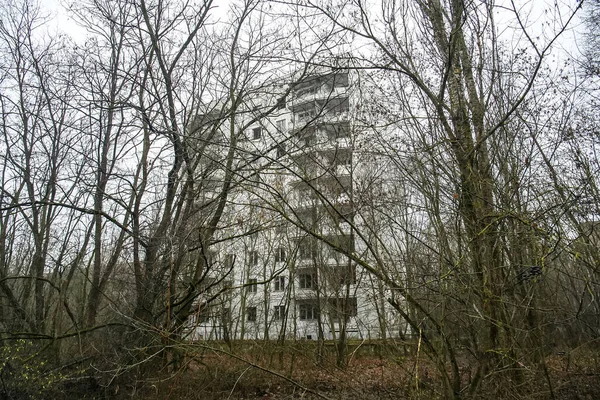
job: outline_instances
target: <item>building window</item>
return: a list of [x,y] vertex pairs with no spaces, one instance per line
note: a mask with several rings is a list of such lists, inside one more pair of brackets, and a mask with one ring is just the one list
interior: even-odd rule
[[308,273],[300,273],[298,276],[298,280],[299,288],[302,289],[316,289],[317,287],[317,278],[316,273],[312,272]]
[[212,251],[208,251],[204,253],[204,255],[206,263],[207,266],[210,267],[215,264],[217,257],[217,256],[216,252]]
[[318,319],[319,314],[317,304],[308,303],[306,304],[300,304],[299,307],[299,319],[302,320],[314,320]]
[[249,176],[249,181],[254,184],[257,185],[258,185],[262,182],[261,180],[261,176],[259,171],[253,171]]
[[352,163],[352,153],[348,151],[340,151],[335,154],[331,163],[332,167],[341,166],[350,166]]
[[275,252],[275,262],[285,262],[286,260],[286,255],[285,248],[283,247],[278,247]]
[[342,284],[350,285],[351,284],[356,284],[357,282],[356,269],[354,265],[348,265],[344,267],[342,267],[343,274],[342,272]]
[[333,278],[333,283],[337,283],[339,285],[347,285],[356,284],[357,277],[356,276],[356,270],[355,266],[351,264],[345,265],[340,265],[332,267],[330,272]]
[[336,129],[335,137],[338,138],[345,138],[350,136],[350,127],[349,123],[341,123]]
[[224,265],[226,269],[230,269],[233,268],[234,262],[234,255],[232,254],[226,254],[225,257],[224,261]]
[[254,266],[258,265],[259,259],[259,255],[258,251],[250,251],[249,254],[249,264],[250,266]]
[[250,293],[256,293],[258,284],[257,283],[257,279],[255,278],[252,278],[248,279],[247,287],[247,291]]
[[338,259],[335,255],[338,251],[345,255],[349,255],[353,253],[355,249],[354,242],[354,235],[336,235],[334,236],[330,236],[329,238],[337,248],[329,247],[329,252],[330,257]]
[[310,135],[305,137],[304,136],[303,143],[305,147],[310,147],[314,145],[316,141],[316,137],[314,135]]
[[279,158],[283,157],[286,153],[285,144],[283,143],[279,143],[276,148],[276,157]]
[[328,303],[329,309],[329,313],[334,320],[343,320],[348,318],[357,316],[357,300],[354,296],[349,298],[337,298],[329,299]]
[[314,199],[318,199],[318,195],[317,192],[310,187],[308,186],[300,186],[297,190],[297,194],[299,202],[310,202]]
[[277,107],[277,110],[280,110],[285,108],[286,106],[286,98],[284,95],[282,98],[278,99],[276,107]]
[[210,319],[210,307],[204,304],[203,304],[198,307],[198,311],[195,317],[196,317],[194,322],[200,324],[204,323],[208,323]]
[[314,118],[316,114],[315,110],[306,110],[308,111],[303,111],[296,114],[296,122],[298,123],[302,123]]
[[301,225],[312,228],[315,225],[316,221],[316,213],[315,208],[306,208],[308,209],[303,209],[299,210],[296,212],[297,218]]
[[246,312],[246,317],[248,322],[256,322],[257,318],[257,307],[247,307]]
[[286,120],[284,119],[280,119],[282,120],[277,120],[276,123],[277,130],[280,132],[285,132],[286,128]]
[[315,242],[309,239],[303,239],[298,245],[298,255],[301,260],[312,260],[316,255],[316,246]]
[[329,113],[340,114],[349,111],[349,101],[346,97],[346,99],[336,101],[332,101],[328,106],[325,112]]
[[274,320],[284,320],[285,318],[285,311],[286,307],[282,305],[278,306],[275,306],[274,309],[274,315],[273,313]]
[[226,289],[230,289],[233,288],[233,280],[231,279],[225,279],[221,281],[222,288]]
[[284,222],[280,222],[275,228],[275,231],[277,235],[285,235],[287,232],[287,226]]
[[283,276],[276,276],[274,280],[274,291],[281,291],[285,290],[285,277]]
[[229,323],[231,320],[231,309],[227,307],[228,308],[223,308],[221,312],[221,322],[225,324]]
[[252,128],[252,138],[253,140],[257,140],[261,139],[262,135],[262,127]]
[[339,73],[333,76],[334,87],[347,87],[349,84],[349,80],[348,73]]

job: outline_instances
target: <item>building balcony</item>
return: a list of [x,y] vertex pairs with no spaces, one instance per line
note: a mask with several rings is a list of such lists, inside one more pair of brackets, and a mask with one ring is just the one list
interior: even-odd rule
[[290,134],[294,139],[297,149],[309,152],[314,149],[321,150],[348,149],[352,149],[350,121],[344,120],[331,120],[327,121],[317,119],[313,120],[307,120],[303,123],[297,124],[290,130]]
[[[296,219],[299,226],[299,231],[310,230],[327,236],[344,235],[352,235],[352,229],[351,224],[347,222],[344,218],[350,219],[343,217],[335,211],[331,214],[328,213],[327,207],[320,205],[321,206],[301,207],[297,207],[293,218]],[[312,258],[308,258],[308,260],[312,260]]]
[[328,258],[332,258],[336,259],[340,253],[349,254],[353,253],[355,250],[355,241],[354,236],[349,234],[348,235],[338,234],[327,236],[327,240],[335,246],[329,248]]
[[334,123],[350,120],[349,110],[350,111],[348,98],[338,98],[336,99],[331,99],[326,102],[314,102],[305,104],[301,109],[294,110],[293,121],[296,129],[304,127],[311,124]]
[[351,235],[352,231],[351,225],[347,223],[342,221],[335,223],[332,219],[328,219],[328,222],[331,221],[331,223],[326,223],[322,224],[322,228],[321,230],[324,235]]
[[319,91],[327,91],[331,92],[333,90],[347,90],[349,83],[349,76],[347,71],[337,71],[333,72],[322,73],[307,77],[301,81],[296,83],[293,92],[294,97],[299,98],[304,96],[313,94]]
[[340,176],[336,177],[328,176],[323,176],[316,179],[312,180],[310,184],[304,181],[297,182],[295,185],[295,194],[293,204],[294,207],[308,208],[313,207],[329,207],[350,202],[352,195],[352,185],[350,176]]
[[[332,165],[321,159],[295,159],[296,164],[295,173],[299,180],[295,187],[300,187],[299,182],[309,182],[312,184],[307,186],[305,192],[309,190],[326,193],[331,192],[327,186],[329,178],[335,181],[345,180],[351,176],[352,170],[352,166],[348,164],[339,165],[335,164]],[[319,198],[317,192],[313,198]],[[325,185],[319,185],[322,181]],[[307,192],[302,195],[306,197]]]
[[352,192],[352,180],[350,175],[343,175],[323,174],[314,180],[317,189],[321,190],[322,194],[333,202],[337,201],[337,197],[343,194],[348,194],[349,196]]
[[303,111],[310,108],[325,109],[331,108],[331,106],[348,99],[348,94],[345,88],[333,88],[325,86],[322,86],[317,88],[312,87],[298,91],[293,98],[288,101],[288,108],[294,113]]

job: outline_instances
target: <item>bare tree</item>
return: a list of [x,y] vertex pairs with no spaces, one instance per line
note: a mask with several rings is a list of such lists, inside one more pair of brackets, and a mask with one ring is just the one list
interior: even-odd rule
[[[558,37],[563,33],[578,7],[564,11],[562,23],[535,40],[525,15],[518,8],[508,8],[508,15],[518,28],[518,51],[512,60],[500,38],[492,4],[479,8],[461,1],[404,3],[400,2],[382,2],[378,10],[359,2],[335,2],[326,6],[311,1],[306,6],[322,14],[330,23],[366,45],[355,53],[353,59],[358,68],[374,71],[371,87],[386,96],[386,100],[376,104],[363,103],[364,107],[378,110],[366,127],[374,127],[375,138],[381,145],[380,153],[388,155],[397,166],[396,170],[415,191],[415,200],[397,204],[422,210],[425,232],[412,234],[409,226],[395,225],[412,236],[436,263],[430,277],[426,266],[419,262],[411,268],[409,281],[388,266],[383,253],[376,250],[375,243],[391,252],[411,252],[415,247],[391,247],[386,234],[368,239],[369,223],[356,227],[357,233],[367,245],[369,257],[352,254],[354,260],[380,279],[407,302],[409,313],[401,303],[392,298],[391,302],[415,332],[423,332],[427,349],[434,359],[443,378],[447,397],[458,397],[463,388],[456,343],[468,342],[476,367],[468,386],[469,394],[475,394],[488,371],[520,358],[519,350],[531,338],[520,339],[518,332],[525,327],[514,316],[517,310],[528,315],[532,338],[537,325],[537,290],[532,287],[519,294],[514,282],[525,275],[532,277],[545,267],[539,265],[554,251],[552,239],[544,236],[530,221],[543,205],[535,201],[524,204],[522,197],[528,190],[519,186],[510,194],[509,186],[517,184],[521,176],[530,176],[529,162],[511,162],[513,151],[519,151],[527,159],[527,149],[518,149],[526,140],[510,127],[518,123],[520,110],[532,106],[547,57]],[[394,107],[385,107],[390,98],[398,99]],[[520,67],[521,75],[514,77],[512,70]],[[389,131],[390,121],[399,132]],[[408,281],[422,289],[406,287]],[[448,359],[451,366],[450,372],[445,368]],[[513,295],[519,305],[513,308]]]
[[[547,13],[555,24],[533,28],[524,12],[511,2],[505,7],[460,1],[384,1],[372,8],[362,1],[302,2],[238,1],[220,21],[213,16],[214,1],[183,3],[168,0],[100,1],[78,3],[71,11],[90,34],[85,42],[75,43],[59,35],[47,40],[37,35],[45,21],[32,1],[1,5],[0,72],[3,153],[0,159],[0,276],[2,340],[24,337],[74,345],[62,354],[97,355],[96,346],[81,346],[80,335],[120,325],[119,340],[134,340],[133,350],[117,360],[117,374],[161,356],[178,371],[185,343],[207,321],[213,321],[210,338],[258,338],[317,337],[317,360],[324,361],[326,338],[335,340],[337,366],[347,366],[351,333],[368,324],[358,318],[362,295],[376,312],[369,337],[415,339],[431,359],[443,383],[443,397],[475,396],[484,384],[507,372],[514,383],[523,380],[523,364],[539,371],[552,395],[555,390],[544,360],[556,333],[580,341],[598,338],[598,284],[600,257],[597,251],[598,162],[593,93],[573,89],[565,71],[556,72],[547,61],[560,35],[566,30],[580,5],[555,7]],[[510,32],[517,40],[505,41],[501,32]]]

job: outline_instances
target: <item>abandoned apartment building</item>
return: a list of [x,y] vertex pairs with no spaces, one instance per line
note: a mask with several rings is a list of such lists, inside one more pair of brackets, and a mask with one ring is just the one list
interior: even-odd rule
[[353,120],[357,106],[351,72],[339,70],[314,74],[295,83],[293,87],[277,85],[279,92],[287,91],[286,96],[259,96],[248,112],[269,107],[269,113],[248,126],[238,145],[253,167],[239,173],[240,183],[233,194],[223,237],[231,237],[212,246],[206,258],[209,269],[203,282],[206,288],[196,303],[196,312],[188,322],[189,340],[280,339],[337,339],[341,334],[349,338],[372,339],[394,336],[406,328],[387,304],[388,290],[347,255],[357,253],[365,254],[365,238],[359,239],[355,231],[365,221],[355,213],[354,185],[365,166],[376,161],[373,157],[360,154],[356,145],[362,131]]

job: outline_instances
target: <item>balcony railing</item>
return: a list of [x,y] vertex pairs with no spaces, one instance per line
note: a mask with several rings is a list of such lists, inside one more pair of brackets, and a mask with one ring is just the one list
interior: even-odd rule
[[292,112],[297,112],[300,110],[308,108],[312,106],[323,107],[328,108],[328,103],[337,103],[341,100],[347,100],[348,96],[347,90],[344,88],[333,88],[324,86],[316,88],[313,87],[299,90],[289,102],[288,100],[288,106]]

